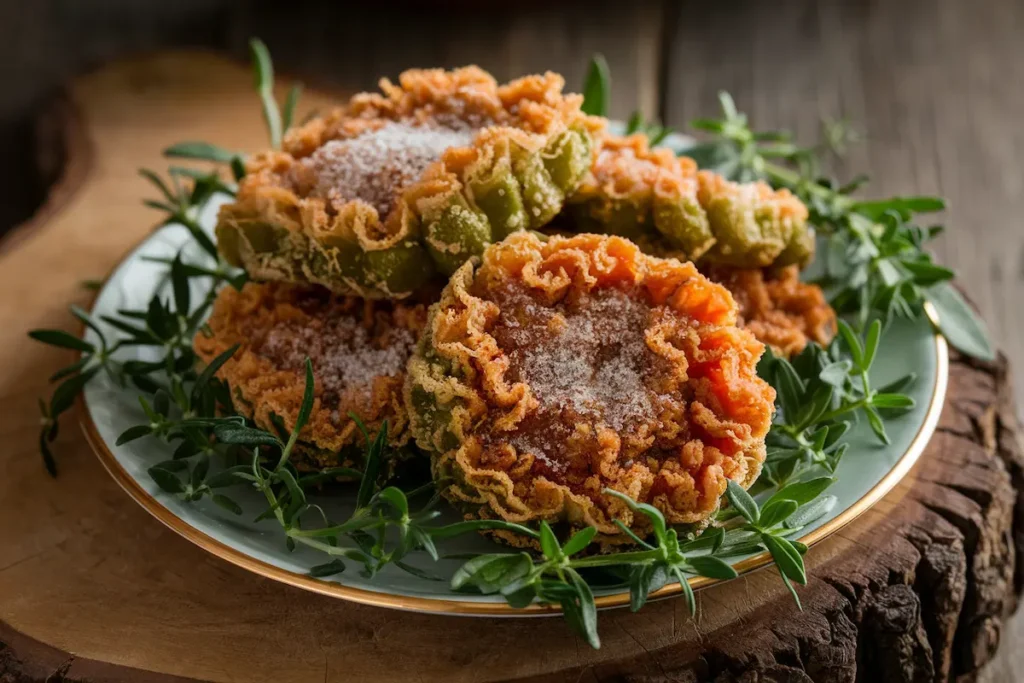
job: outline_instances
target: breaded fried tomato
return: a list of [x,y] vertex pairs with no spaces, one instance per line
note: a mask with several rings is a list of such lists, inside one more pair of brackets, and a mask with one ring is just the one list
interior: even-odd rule
[[618,235],[639,243],[655,236],[665,240],[672,249],[680,251],[689,260],[696,260],[705,254],[716,241],[704,209],[698,202],[697,166],[692,159],[677,156],[669,149],[649,147],[647,137],[641,134],[626,137],[607,136],[601,143],[593,165],[580,187],[569,199],[570,212],[580,231]]
[[287,133],[282,150],[252,156],[234,202],[222,207],[217,228],[218,244],[227,261],[245,268],[254,279],[319,283],[338,293],[374,298],[400,298],[413,292],[436,272],[447,276],[469,258],[514,231],[542,226],[561,210],[566,194],[575,190],[593,160],[594,136],[603,130],[604,120],[582,114],[580,95],[563,95],[564,79],[555,73],[526,77],[501,85],[480,68],[468,67],[448,72],[441,70],[404,71],[397,84],[381,80],[382,93],[359,93],[345,106]]
[[[620,520],[641,535],[649,530],[643,517],[636,517],[622,501],[603,492],[607,487],[659,508],[671,523],[704,524],[717,509],[728,478],[748,488],[761,470],[775,391],[754,372],[764,346],[736,324],[736,306],[728,291],[699,274],[693,264],[647,256],[624,238],[587,234],[543,240],[523,232],[490,247],[479,263],[467,263],[455,273],[429,317],[408,369],[406,396],[417,444],[431,453],[435,481],[445,496],[469,516],[529,523],[542,520],[573,526],[593,525],[605,545],[628,541],[613,521]],[[524,541],[497,533],[511,544]]]
[[205,363],[237,343],[241,346],[216,374],[229,385],[234,408],[262,428],[276,434],[279,425],[291,431],[298,416],[305,388],[305,357],[311,358],[315,380],[315,400],[311,416],[300,435],[293,458],[298,469],[359,465],[366,444],[349,412],[359,417],[373,435],[387,419],[389,440],[394,447],[409,443],[408,417],[401,398],[406,364],[427,316],[425,305],[367,301],[333,294],[321,287],[280,283],[248,283],[240,292],[226,286],[218,295],[208,322],[208,334],[198,333],[192,346]]
[[758,269],[739,269],[718,266],[705,271],[709,278],[730,290],[739,307],[740,324],[779,355],[790,357],[801,352],[809,340],[826,346],[836,334],[836,315],[819,286],[799,281],[799,272],[795,266],[769,271]]
[[668,148],[650,148],[646,135],[637,134],[626,137],[606,136],[601,140],[594,164],[576,192],[568,199],[569,211],[580,231],[609,233],[626,237],[643,246],[652,242],[685,260],[751,267],[806,265],[814,254],[814,232],[807,224],[808,212],[803,203],[786,189],[774,190],[762,182],[734,183],[712,172],[698,171],[696,163],[688,157],[678,157]]

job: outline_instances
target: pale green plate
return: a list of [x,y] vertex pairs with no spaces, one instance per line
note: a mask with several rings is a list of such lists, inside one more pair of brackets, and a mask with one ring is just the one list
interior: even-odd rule
[[[323,556],[304,548],[289,553],[276,521],[250,522],[266,505],[260,493],[241,489],[231,491],[246,511],[238,517],[207,501],[187,504],[161,491],[146,472],[149,467],[168,458],[168,446],[154,438],[143,438],[118,447],[114,442],[126,428],[145,421],[134,390],[117,388],[102,374],[85,388],[83,425],[88,439],[111,474],[141,505],[172,529],[209,551],[240,566],[276,580],[350,600],[389,607],[436,613],[519,615],[551,613],[559,608],[536,605],[526,610],[513,610],[499,597],[454,593],[446,581],[430,581],[389,566],[371,580],[363,579],[353,567],[329,581],[309,578],[308,569],[325,561]],[[839,467],[838,482],[828,490],[839,499],[832,511],[805,528],[798,539],[810,545],[833,533],[869,508],[903,477],[924,448],[935,427],[944,398],[948,365],[946,345],[925,319],[914,322],[899,321],[886,331],[871,377],[873,386],[880,386],[914,371],[919,379],[908,391],[916,401],[915,409],[886,425],[893,443],[881,447],[863,422],[848,433],[850,448]],[[164,287],[165,266],[147,261],[143,257],[173,257],[185,243],[195,244],[182,228],[171,226],[160,230],[133,251],[112,274],[96,298],[93,311],[96,317],[115,314],[117,309],[144,307],[156,287]],[[443,542],[442,555],[500,551],[499,547],[481,538],[465,537]],[[410,562],[447,579],[462,560],[444,560],[434,565],[424,553]],[[342,518],[351,499],[344,496],[317,499],[331,518]],[[595,591],[599,607],[629,604],[627,590]],[[748,571],[770,563],[767,554],[739,558],[738,571]],[[212,227],[217,205],[211,205],[200,219],[203,226]],[[126,357],[154,360],[141,348],[126,349]],[[657,596],[678,593],[681,587],[677,584],[664,587]],[[691,581],[695,589],[715,582],[700,577]],[[202,256],[186,247],[190,260]]]

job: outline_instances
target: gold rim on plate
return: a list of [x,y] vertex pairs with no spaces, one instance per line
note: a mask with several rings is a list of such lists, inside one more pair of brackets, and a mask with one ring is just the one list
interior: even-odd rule
[[[535,603],[523,608],[514,608],[506,603],[398,595],[349,586],[286,570],[248,555],[214,538],[185,522],[151,495],[121,465],[100,434],[82,392],[77,397],[81,418],[81,426],[87,441],[101,462],[117,483],[142,507],[167,527],[208,552],[235,565],[267,578],[325,595],[374,606],[426,613],[495,616],[556,614],[562,611],[560,606]],[[920,427],[907,449],[887,474],[862,497],[832,520],[797,540],[810,547],[845,527],[869,509],[897,485],[920,457],[936,428],[943,405],[948,382],[949,362],[948,346],[944,337],[935,331],[936,371],[930,402]],[[771,553],[763,552],[732,565],[739,575],[772,564]],[[624,592],[594,597],[597,608],[608,608],[629,605],[630,593]],[[650,599],[664,598],[682,593],[681,585],[674,582],[649,595]],[[687,582],[694,591],[725,581],[707,577],[693,577]],[[930,303],[925,303],[926,313],[937,331],[937,313]],[[111,272],[116,272],[141,244],[136,244]],[[90,303],[91,310],[107,282]]]

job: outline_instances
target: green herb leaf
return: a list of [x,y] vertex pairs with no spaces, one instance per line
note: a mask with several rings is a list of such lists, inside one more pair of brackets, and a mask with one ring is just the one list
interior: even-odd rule
[[220,443],[250,446],[283,446],[277,437],[263,430],[249,427],[235,423],[217,424],[213,432]]
[[635,512],[643,514],[650,520],[656,537],[660,539],[664,539],[667,532],[667,523],[662,513],[654,506],[647,504],[639,503],[628,496],[627,495],[609,488],[604,488],[603,493],[619,499],[626,503],[628,507]]
[[[209,470],[210,464],[210,460],[208,456],[202,455],[196,461],[192,469],[190,479],[190,484],[193,489],[199,488],[203,483]],[[183,462],[179,460],[175,462]]]
[[283,131],[287,131],[291,126],[294,114],[297,104],[302,92],[302,83],[295,83],[290,88],[286,98],[284,107],[282,111],[282,127]]
[[198,403],[200,397],[206,389],[207,386],[216,373],[235,353],[242,344],[237,343],[219,354],[209,363],[197,377],[192,387],[191,402],[194,404]]
[[804,505],[815,499],[837,480],[832,477],[820,477],[808,481],[793,483],[782,488],[770,497],[766,505],[781,500],[791,500],[800,505]]
[[917,378],[916,373],[910,373],[886,385],[878,390],[879,393],[901,393],[915,382]]
[[243,511],[240,505],[231,498],[223,494],[216,493],[212,495],[213,502],[222,508],[236,515],[241,515]]
[[905,259],[901,261],[901,265],[913,275],[915,283],[922,286],[929,286],[952,279],[955,275],[953,270],[926,260],[913,260]]
[[839,319],[837,322],[838,330],[843,340],[845,341],[854,365],[862,370],[866,368],[864,362],[865,358],[863,345],[855,332],[845,320]]
[[71,407],[75,399],[81,392],[84,387],[99,371],[100,367],[93,367],[63,381],[55,390],[51,398],[49,409],[49,415],[55,419]]
[[574,600],[562,600],[563,609],[572,604],[572,608],[566,610],[566,614],[576,616],[578,613],[578,629],[593,649],[600,649],[600,640],[597,629],[597,609],[593,594],[588,584],[576,571],[570,569],[566,571],[579,596]]
[[861,365],[862,369],[866,370],[872,366],[878,347],[881,335],[882,327],[881,321],[876,319],[869,325],[864,344],[863,359]]
[[807,579],[802,557],[795,547],[786,539],[766,533],[761,534],[761,540],[768,549],[783,575],[802,585],[806,585]]
[[87,353],[95,351],[95,347],[90,343],[80,338],[66,332],[59,330],[47,330],[40,329],[30,331],[27,335],[31,338],[42,343],[63,348],[75,350]]
[[607,116],[610,106],[610,90],[611,84],[609,67],[603,55],[595,54],[591,60],[583,89],[584,101],[580,109],[586,114],[596,116]]
[[184,270],[184,266],[179,255],[171,263],[170,275],[177,315],[187,316],[191,306],[190,297],[189,279]]
[[115,446],[120,446],[153,433],[150,425],[146,424],[143,425],[136,425],[128,428],[119,436],[115,442]]
[[453,590],[461,591],[471,587],[484,594],[492,594],[528,575],[533,567],[533,561],[527,553],[507,554],[481,554],[462,565],[453,575],[450,584]]
[[696,599],[693,590],[684,574],[678,567],[673,567],[673,572],[679,583],[688,607],[691,618],[695,617],[696,613]]
[[853,204],[849,209],[865,216],[871,220],[879,220],[886,212],[894,211],[907,216],[913,213],[920,213],[940,211],[945,208],[945,203],[941,198],[933,197],[896,197],[888,199],[875,201],[861,201]]
[[274,75],[272,63],[268,50],[263,42],[255,38],[250,40],[249,46],[253,65],[255,87],[260,98],[264,119],[267,125],[271,146],[275,149],[280,148],[282,137],[282,122],[281,115],[274,97],[273,89],[274,85]]
[[707,577],[722,580],[731,580],[739,575],[732,566],[718,558],[711,556],[700,556],[688,558],[687,563],[692,569],[694,573]]
[[636,564],[631,567],[629,583],[630,589],[630,607],[633,612],[639,611],[646,602],[650,594],[660,589],[668,582],[669,574],[665,567],[658,563],[650,562],[646,563]]
[[185,489],[184,485],[178,477],[172,472],[162,467],[155,466],[148,469],[148,472],[155,483],[164,491],[168,493],[175,494],[183,493]]
[[315,383],[311,360],[307,357],[304,362],[305,368],[305,375],[304,394],[293,432],[297,433],[301,431],[307,423],[312,410],[315,396]]
[[927,298],[935,308],[938,316],[939,326],[943,334],[952,345],[966,354],[982,360],[991,361],[995,359],[995,353],[986,326],[959,292],[948,283],[942,283],[927,289]]
[[906,395],[889,393],[878,393],[872,396],[871,401],[872,405],[876,408],[883,409],[909,409],[914,407],[915,403],[914,399]]
[[316,578],[322,578],[335,575],[344,571],[346,566],[342,560],[338,559],[312,567],[309,571],[309,576]]
[[566,543],[562,549],[562,553],[566,556],[571,556],[581,551],[589,545],[597,533],[597,529],[593,527],[588,526],[575,533]]
[[768,502],[761,510],[759,524],[763,528],[770,528],[782,522],[796,512],[798,505],[797,501],[786,499],[779,499]]
[[880,441],[887,445],[891,443],[885,428],[884,423],[876,409],[872,406],[866,406],[864,410],[871,428]]
[[838,502],[838,497],[830,495],[818,498],[800,507],[797,512],[790,516],[783,524],[788,528],[796,528],[804,526],[829,513],[835,506]]
[[760,512],[756,503],[749,493],[733,480],[729,479],[727,482],[726,496],[731,505],[751,524],[756,526],[759,522],[760,518]]
[[382,490],[376,495],[387,502],[398,512],[400,516],[407,516],[409,512],[409,505],[405,494],[401,489],[391,486]]
[[561,548],[551,528],[546,521],[542,520],[540,524],[540,543],[542,551],[547,558],[552,559],[560,557],[562,554]]
[[188,141],[175,144],[165,149],[162,155],[172,158],[183,158],[224,163],[229,163],[240,156],[239,154],[206,142]]
[[364,467],[364,472],[357,492],[356,503],[357,508],[365,507],[369,502],[377,485],[377,480],[382,462],[387,433],[387,422],[385,421],[372,444],[368,449]]
[[848,359],[845,359],[831,363],[821,370],[818,376],[823,382],[840,389],[844,387],[852,367],[852,362]]

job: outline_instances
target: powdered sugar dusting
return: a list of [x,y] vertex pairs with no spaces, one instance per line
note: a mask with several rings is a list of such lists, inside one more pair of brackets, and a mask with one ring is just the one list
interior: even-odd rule
[[368,131],[354,138],[330,141],[318,149],[309,157],[301,161],[305,171],[312,173],[316,180],[310,195],[330,200],[336,206],[355,199],[363,200],[375,208],[382,218],[391,210],[398,190],[417,180],[429,164],[437,160],[449,148],[468,145],[472,140],[474,132],[471,128],[451,128],[426,125],[415,125],[405,122],[389,122],[377,129]]
[[503,314],[494,332],[499,344],[511,358],[510,371],[513,379],[528,383],[540,405],[530,422],[510,438],[519,452],[527,451],[550,462],[561,451],[575,424],[582,422],[605,425],[622,434],[650,418],[653,409],[652,392],[645,386],[644,377],[652,362],[652,355],[646,346],[644,334],[650,309],[646,302],[625,292],[609,289],[586,295],[577,301],[552,308],[536,304],[526,295],[520,294],[502,305]]
[[298,369],[302,367],[307,356],[311,359],[316,377],[323,390],[323,399],[326,404],[336,406],[344,396],[367,396],[375,378],[394,376],[403,372],[416,340],[411,331],[400,327],[392,327],[383,334],[376,334],[354,316],[343,315],[318,321],[316,325],[279,323],[269,331],[258,348],[259,353],[274,360],[276,365],[284,369]]

